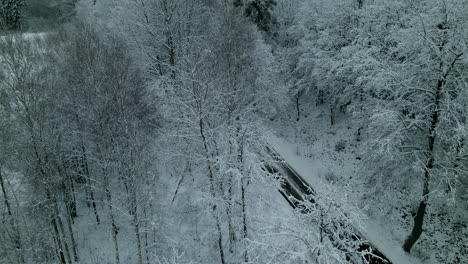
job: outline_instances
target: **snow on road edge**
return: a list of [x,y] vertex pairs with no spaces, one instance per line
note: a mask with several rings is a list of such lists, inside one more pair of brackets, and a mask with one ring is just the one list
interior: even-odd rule
[[[393,237],[389,231],[382,227],[383,226],[371,219],[367,219],[363,221],[363,229],[361,231],[371,243],[395,264],[423,264],[419,259],[404,252],[401,246],[402,242]],[[302,157],[296,154],[297,145],[288,143],[281,139],[274,136],[271,136],[269,143],[282,157],[289,165],[293,168],[313,187],[317,190],[318,189],[326,184],[319,176],[321,172],[326,170],[320,160],[313,160]]]

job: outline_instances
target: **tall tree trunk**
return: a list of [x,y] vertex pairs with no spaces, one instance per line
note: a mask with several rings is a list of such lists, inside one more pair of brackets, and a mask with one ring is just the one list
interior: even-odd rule
[[18,260],[19,263],[23,263],[25,262],[23,253],[21,252],[22,250],[21,236],[19,231],[19,227],[16,222],[12,212],[10,201],[8,195],[6,191],[5,185],[2,173],[2,168],[0,165],[0,185],[4,199],[4,203],[5,203],[9,220],[9,223],[13,231],[13,239],[15,247],[16,256]]
[[[138,261],[138,264],[142,264],[143,262],[142,250],[141,245],[140,224],[138,214],[137,192],[136,191],[136,177],[134,173],[132,168],[130,171],[130,176],[131,180],[130,185],[131,202],[131,206],[134,208],[130,211],[132,211],[134,230],[135,231],[136,245]],[[133,156],[132,154],[132,158],[133,160]]]
[[246,195],[247,187],[249,183],[245,183],[242,180],[241,185],[241,193],[242,213],[242,220],[243,230],[244,250],[244,260],[247,264],[249,261],[247,246],[247,240],[248,236],[247,229],[247,220],[246,201]]
[[[60,263],[62,264],[66,264],[65,255],[64,256],[62,245],[59,237],[58,230],[54,222],[52,222],[53,227],[55,236],[54,237],[55,246],[56,250],[56,256]],[[54,221],[55,221],[55,219],[51,220]]]
[[176,76],[175,63],[175,48],[174,41],[172,35],[169,35],[168,39],[169,55],[170,59],[169,60],[171,68],[171,78],[175,80]]
[[[145,221],[144,239],[145,247],[146,263],[149,264],[150,264],[149,252],[148,237],[148,227],[147,222],[149,221]],[[147,206],[143,205],[143,211],[144,219],[147,219],[146,207]]]
[[238,159],[239,166],[241,166],[241,176],[242,174],[241,183],[241,194],[242,216],[243,235],[244,247],[244,261],[248,264],[249,260],[247,245],[248,234],[247,231],[247,212],[246,201],[247,189],[250,183],[250,178],[245,174],[251,174],[245,171],[244,148],[244,135],[241,135],[241,129],[240,124],[237,130],[237,137],[239,138]]
[[[228,219],[228,225],[229,243],[230,241],[229,249],[231,253],[234,253],[234,248],[236,244],[237,240],[236,233],[234,228],[233,219],[233,205],[234,207],[233,199],[234,201],[233,192],[233,179],[234,177],[233,172],[229,172],[227,176],[228,182],[227,181],[228,189],[228,193],[226,211]],[[229,140],[229,145],[230,157],[235,157],[234,143],[232,139]],[[232,126],[232,121],[231,123],[232,118],[230,116],[229,119],[229,126]],[[228,164],[228,168],[231,169],[233,168],[232,164]]]
[[443,84],[442,80],[439,80],[436,95],[435,101],[435,105],[432,114],[432,118],[430,130],[428,132],[428,139],[427,160],[426,164],[424,168],[424,177],[423,198],[419,206],[416,216],[414,220],[414,225],[411,233],[404,243],[403,248],[406,252],[410,252],[412,248],[419,238],[422,233],[423,229],[424,216],[425,216],[427,204],[428,204],[429,186],[430,177],[431,171],[433,167],[434,161],[434,152],[433,154],[435,139],[435,131],[438,124],[439,109],[440,101],[441,91]]
[[[439,121],[440,106],[442,99],[442,90],[446,82],[447,78],[456,62],[463,54],[463,53],[457,55],[446,72],[441,76],[437,82],[437,85],[431,117],[431,125],[428,132],[428,138],[427,161],[424,168],[424,176],[423,197],[414,220],[414,225],[411,233],[404,243],[403,248],[405,252],[410,252],[412,248],[419,238],[423,231],[423,225],[426,208],[428,204],[429,188],[430,178],[435,159],[434,156],[434,148],[436,137],[436,131]],[[443,62],[441,62],[439,67],[442,73],[444,67]],[[440,45],[441,52],[444,45]]]
[[88,161],[84,144],[82,140],[81,144],[83,159],[84,172],[86,179],[85,187],[87,190],[88,195],[89,193],[89,199],[87,199],[88,206],[89,208],[89,203],[90,203],[93,209],[94,214],[97,225],[101,224],[100,223],[100,218],[97,209],[96,202],[92,185],[92,181],[91,174],[90,174]]
[[459,169],[461,160],[462,160],[461,156],[461,152],[464,147],[465,143],[465,138],[460,138],[459,143],[458,142],[456,151],[457,157],[454,162],[454,172],[456,176],[457,181],[456,182],[455,193],[455,197],[461,201],[459,202],[463,202],[465,199],[463,198],[468,198],[468,195],[466,195],[468,184],[468,175],[462,174],[464,173],[459,173]]
[[114,216],[113,209],[112,201],[112,197],[109,184],[109,176],[105,170],[104,168],[104,191],[105,191],[108,208],[108,212],[111,226],[111,234],[114,246],[115,254],[115,264],[120,264],[120,260],[118,242],[117,236],[118,234],[118,228],[117,228]]
[[64,247],[64,252],[65,252],[68,263],[72,263],[72,259],[71,256],[65,231],[61,215],[56,198],[54,196],[53,200],[54,212],[56,220],[55,220],[58,224],[60,236]]
[[236,134],[236,138],[238,139],[237,160],[237,165],[239,166],[239,170],[241,174],[241,180],[240,184],[241,188],[241,199],[242,221],[242,232],[244,247],[243,252],[244,262],[248,263],[249,259],[247,245],[247,240],[248,236],[247,229],[247,213],[246,200],[247,188],[250,183],[249,176],[247,176],[248,172],[245,171],[244,144],[244,138],[245,134],[242,131],[242,126],[240,122],[240,118],[239,115],[236,119],[237,123]]
[[[93,188],[92,189],[91,182],[92,182],[87,156],[87,151],[84,142],[83,134],[79,133],[80,141],[81,154],[82,156],[83,170],[86,180],[85,186],[87,194],[89,194],[89,201],[87,198],[87,203],[89,208],[89,203],[91,203],[95,217],[97,225],[101,224],[100,223],[100,219],[97,210],[96,202],[95,200]],[[79,118],[78,114],[75,114],[75,119],[78,129],[81,129],[81,122]]]
[[233,186],[232,180],[233,176],[232,173],[229,173],[228,178],[228,191],[227,204],[226,211],[228,219],[228,230],[230,243],[230,247],[229,248],[231,253],[234,253],[234,249],[237,240],[233,222],[233,198],[234,200],[233,193]]
[[[51,210],[50,218],[52,227],[54,231],[55,238],[58,254],[59,259],[62,264],[66,264],[67,262],[65,255],[65,254],[62,243],[63,242],[60,235],[56,219],[56,215],[54,211],[55,210]],[[46,193],[46,197],[48,201],[52,201],[52,203],[53,203],[50,192],[47,188]]]
[[136,241],[137,252],[138,260],[138,264],[142,264],[143,263],[143,259],[141,245],[140,230],[140,226],[138,217],[138,213],[135,209],[135,212],[133,216],[133,223],[135,231]]
[[66,206],[67,212],[71,217],[73,222],[73,218],[77,217],[77,211],[75,193],[74,187],[73,180],[69,172],[66,168],[62,161],[62,165],[57,165],[57,171],[58,169],[60,175],[64,175],[62,183],[63,184],[64,192],[64,202]]
[[300,119],[300,100],[301,94],[299,91],[295,96],[296,106],[297,116],[296,121],[299,121]]
[[166,30],[165,34],[166,34],[167,41],[166,45],[167,45],[169,61],[170,70],[172,79],[175,80],[176,76],[175,63],[176,50],[174,38],[173,34],[170,29],[171,19],[172,14],[169,12],[173,12],[168,5],[169,5],[167,0],[166,0],[162,2],[162,7],[165,14],[165,16],[164,21],[166,26]]
[[425,216],[427,204],[428,204],[429,186],[430,177],[431,171],[433,167],[434,161],[434,152],[433,154],[435,140],[436,136],[435,131],[438,124],[439,110],[441,95],[441,90],[443,85],[443,81],[439,79],[436,93],[434,109],[433,110],[431,120],[431,126],[428,132],[428,142],[427,157],[427,161],[424,168],[424,177],[423,198],[419,206],[416,216],[414,220],[414,225],[411,233],[404,243],[403,248],[406,252],[410,252],[412,248],[419,238],[422,233],[423,229],[424,216]]
[[[214,176],[213,167],[210,160],[210,153],[207,140],[204,129],[203,120],[199,119],[199,125],[200,135],[202,139],[206,157],[208,169],[208,173],[210,184],[210,192],[213,199],[217,198],[216,197],[215,186],[215,181]],[[218,234],[218,244],[220,255],[221,264],[225,264],[225,260],[224,251],[222,243],[223,239],[220,219],[217,213],[217,207],[215,203],[212,206],[213,214],[216,222],[216,226]],[[199,115],[202,116],[204,115]]]
[[72,219],[71,215],[67,215],[66,220],[67,218],[67,223],[68,233],[69,231],[72,247],[72,251],[75,263],[79,261],[77,250],[77,246],[73,229],[72,224],[73,219]]
[[67,204],[67,208],[68,210],[72,221],[78,216],[77,213],[77,209],[75,193],[75,189],[74,185],[73,180],[69,173],[66,173],[67,176],[66,176],[69,183],[69,185],[67,189],[67,196],[66,194],[67,199],[66,204]]
[[[73,178],[66,166],[65,162],[65,158],[63,154],[59,154],[59,160],[56,164],[57,169],[60,175],[62,175],[62,182],[64,190],[64,197],[65,197],[64,201],[67,210],[67,214],[71,216],[73,222],[73,218],[77,217],[77,208],[76,203],[75,190],[73,182]],[[60,135],[58,138],[56,153],[62,153],[61,148],[62,150],[62,139]]]
[[96,200],[95,201],[94,191],[92,189],[91,185],[87,185],[89,186],[90,193],[90,197],[93,210],[95,216],[96,224],[99,225],[100,223],[100,219],[99,215],[97,211]]
[[335,117],[334,108],[333,110],[334,106],[330,103],[330,123],[332,127],[335,123]]

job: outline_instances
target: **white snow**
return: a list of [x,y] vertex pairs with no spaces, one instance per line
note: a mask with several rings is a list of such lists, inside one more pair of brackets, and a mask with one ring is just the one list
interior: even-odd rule
[[[293,168],[320,194],[320,188],[325,186],[326,184],[324,180],[319,178],[319,175],[324,171],[326,171],[326,163],[321,161],[320,158],[314,159],[305,158],[297,155],[297,151],[298,145],[289,143],[277,137],[272,137],[270,143],[289,165]],[[363,220],[363,228],[362,232],[370,242],[395,264],[418,264],[422,262],[416,258],[404,252],[401,247],[402,241],[395,237],[382,225],[368,218],[368,219]],[[335,192],[346,196],[348,190],[343,190],[340,192]]]

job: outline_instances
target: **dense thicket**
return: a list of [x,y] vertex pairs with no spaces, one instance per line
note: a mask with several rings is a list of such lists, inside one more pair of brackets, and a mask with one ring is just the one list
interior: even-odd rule
[[23,23],[23,11],[25,4],[25,0],[2,0],[0,3],[0,15],[1,13],[0,22],[0,30],[21,30]]
[[[423,224],[439,216],[455,226],[465,217],[461,212],[466,211],[466,181],[467,163],[465,152],[467,87],[464,72],[467,66],[466,21],[467,4],[462,1],[441,0],[437,1],[304,1],[282,6],[277,15],[282,16],[277,43],[280,57],[286,70],[284,74],[297,105],[297,120],[300,116],[300,99],[304,94],[313,95],[318,104],[329,104],[330,122],[333,126],[338,111],[343,111],[348,115],[352,115],[359,128],[356,134],[358,141],[364,140],[368,147],[362,155],[367,156],[363,172],[369,184],[370,195],[378,207],[386,205],[390,215],[398,214],[403,202],[407,214],[415,216],[409,220],[396,219],[396,222],[406,221],[409,234],[403,246],[408,253],[423,234],[425,246],[444,244],[435,238],[424,237],[424,230],[440,229],[431,223],[426,229]],[[292,19],[286,19],[287,12],[294,4],[302,10]],[[459,261],[463,251],[457,247],[453,261]],[[438,259],[445,259],[447,254],[442,252]],[[444,205],[450,201],[454,201],[449,207]],[[448,228],[441,232],[450,232]]]
[[[2,158],[2,173],[8,175],[12,170],[23,175],[18,179],[10,179],[24,183],[17,187],[4,178],[3,185],[11,184],[4,192],[4,196],[14,209],[15,217],[10,213],[11,225],[3,226],[6,241],[15,236],[15,244],[2,243],[2,249],[13,260],[15,256],[23,262],[43,262],[57,257],[63,263],[78,261],[77,248],[73,227],[74,219],[87,207],[92,207],[98,225],[102,223],[103,214],[109,214],[113,236],[118,228],[113,219],[113,202],[109,184],[123,184],[129,201],[128,210],[135,217],[134,224],[138,229],[136,182],[150,164],[142,156],[146,149],[146,141],[154,127],[149,116],[152,112],[142,101],[144,90],[141,74],[131,66],[131,61],[127,54],[128,50],[122,40],[110,34],[97,33],[91,26],[79,25],[69,31],[37,39],[24,39],[18,35],[2,39],[2,62],[6,69],[3,80],[4,110],[7,119],[15,122],[2,134],[8,137],[2,141],[8,151]],[[105,193],[108,211],[96,204],[96,194]],[[20,218],[35,219],[34,224],[21,221]],[[111,174],[120,176],[109,179]]]
[[69,22],[76,16],[76,5],[79,0],[49,0],[45,1],[41,0],[2,0],[0,3],[0,32],[4,32],[25,31],[32,32],[55,31],[58,27],[64,23]]

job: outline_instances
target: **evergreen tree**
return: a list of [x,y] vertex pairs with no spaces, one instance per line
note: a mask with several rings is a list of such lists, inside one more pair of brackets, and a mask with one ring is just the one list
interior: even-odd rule
[[0,8],[1,12],[1,19],[2,21],[0,22],[1,26],[5,29],[12,30],[17,30],[21,29],[22,23],[22,10],[25,5],[25,1],[23,0],[2,0]]
[[245,15],[251,19],[259,28],[261,30],[267,32],[271,31],[271,26],[275,23],[275,19],[272,13],[273,7],[277,5],[276,0],[235,0],[233,4],[237,7],[243,7],[245,10]]

